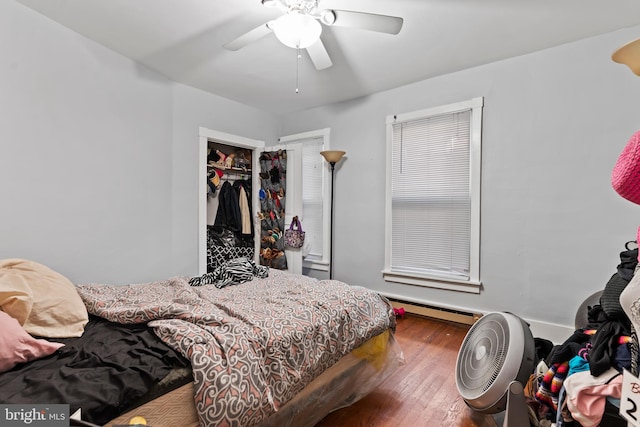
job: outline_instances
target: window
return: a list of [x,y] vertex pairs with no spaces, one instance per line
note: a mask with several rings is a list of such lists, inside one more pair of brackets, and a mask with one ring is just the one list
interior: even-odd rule
[[329,207],[329,175],[324,159],[320,154],[329,144],[329,129],[323,129],[279,138],[283,144],[302,143],[302,184],[303,208],[301,220],[303,229],[305,233],[305,246],[303,252],[303,267],[325,271],[329,271],[329,248],[330,242]]
[[481,127],[483,98],[475,98],[468,101],[416,112],[387,117],[387,172],[385,245],[385,268],[382,273],[386,281],[478,293],[480,288],[479,274]]

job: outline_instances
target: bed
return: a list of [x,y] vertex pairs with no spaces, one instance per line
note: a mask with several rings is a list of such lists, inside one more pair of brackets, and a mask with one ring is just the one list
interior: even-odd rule
[[[80,408],[83,420],[109,426],[126,424],[133,415],[145,416],[150,426],[291,426],[314,425],[330,412],[353,403],[378,386],[403,362],[402,353],[394,338],[395,318],[391,305],[385,298],[367,289],[333,280],[324,281],[271,269],[267,276],[219,288],[213,285],[191,286],[187,277],[177,277],[155,282],[117,286],[102,284],[80,284],[72,286],[86,311],[87,321],[80,336],[68,338],[39,337],[32,338],[65,345],[50,353],[17,365],[0,375],[0,403],[67,403],[72,413]],[[117,372],[121,377],[111,378],[109,371]],[[0,304],[3,289],[0,273]],[[80,361],[69,357],[86,357]]]

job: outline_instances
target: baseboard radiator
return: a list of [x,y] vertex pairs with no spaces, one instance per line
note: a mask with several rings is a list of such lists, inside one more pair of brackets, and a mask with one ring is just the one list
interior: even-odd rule
[[471,325],[475,323],[483,315],[479,313],[471,313],[421,304],[407,302],[395,299],[389,299],[394,308],[404,308],[405,312],[417,315],[453,322]]

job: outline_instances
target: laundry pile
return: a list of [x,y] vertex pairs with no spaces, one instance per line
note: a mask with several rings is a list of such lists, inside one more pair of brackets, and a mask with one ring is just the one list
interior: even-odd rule
[[[591,427],[613,425],[616,420],[603,423],[607,405],[611,406],[614,417],[619,405],[622,383],[622,373],[624,368],[637,375],[637,340],[632,338],[635,332],[631,322],[621,305],[620,296],[633,277],[638,263],[638,250],[635,241],[626,243],[625,250],[620,253],[620,261],[615,272],[607,282],[596,304],[586,307],[586,323],[578,327],[571,336],[560,345],[553,346],[550,351],[540,362],[527,387],[530,408],[538,425],[573,426]],[[620,417],[620,425],[627,425]]]
[[257,265],[251,260],[245,257],[240,257],[225,262],[218,266],[211,272],[206,273],[201,276],[191,278],[188,283],[192,286],[200,286],[209,284],[213,284],[218,288],[222,288],[229,285],[234,285],[244,283],[253,280],[254,277],[265,278],[269,276],[269,268],[261,265]]

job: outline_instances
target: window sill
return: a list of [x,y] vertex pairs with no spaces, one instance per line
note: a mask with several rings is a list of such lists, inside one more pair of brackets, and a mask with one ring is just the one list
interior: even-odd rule
[[479,294],[482,284],[480,281],[468,280],[458,280],[450,278],[431,276],[423,276],[414,274],[394,272],[389,270],[383,270],[382,272],[384,281],[412,285],[463,292]]

